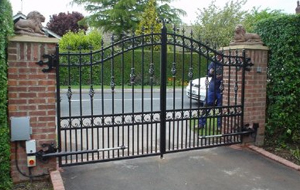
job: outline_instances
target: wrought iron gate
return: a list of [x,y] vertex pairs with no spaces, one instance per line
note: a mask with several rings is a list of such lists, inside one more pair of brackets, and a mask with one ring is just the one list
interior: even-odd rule
[[[199,41],[194,38],[192,32],[187,36],[183,30],[179,35],[175,29],[169,33],[164,25],[160,33],[153,33],[134,36],[115,42],[113,36],[110,44],[105,46],[103,40],[100,50],[92,51],[80,50],[76,52],[71,51],[61,52],[58,47],[53,57],[56,61],[57,87],[57,115],[58,137],[58,152],[44,156],[58,156],[60,166],[90,163],[155,155],[162,156],[167,153],[218,146],[241,143],[243,134],[251,133],[251,131],[244,131],[243,115],[244,87],[245,71],[251,65],[250,60],[245,57],[245,52],[218,51]],[[210,62],[218,62],[217,55],[221,55],[223,59],[219,62],[223,67],[223,79],[220,87],[223,94],[223,106],[214,105],[210,106],[202,105],[199,95],[190,100],[186,94],[191,93],[194,86],[192,80],[206,77],[205,86],[198,84],[198,95],[203,90],[207,96],[208,82],[207,69]],[[207,118],[206,126],[202,129],[197,128],[199,117]],[[222,119],[222,131],[217,131],[216,121],[218,117]],[[190,90],[185,90],[188,85]]]

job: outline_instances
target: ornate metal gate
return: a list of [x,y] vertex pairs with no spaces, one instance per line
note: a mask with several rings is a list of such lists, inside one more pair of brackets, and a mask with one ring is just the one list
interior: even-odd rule
[[[245,70],[252,65],[243,52],[218,51],[193,38],[192,31],[188,37],[183,30],[179,35],[175,29],[169,33],[164,25],[160,33],[145,34],[128,38],[115,42],[113,36],[111,43],[105,47],[103,40],[100,50],[92,51],[60,52],[58,47],[53,58],[56,62],[57,86],[57,115],[58,137],[58,152],[44,156],[58,156],[60,166],[90,163],[155,155],[162,156],[167,153],[218,146],[233,144],[242,142],[242,136],[254,132],[244,130],[243,115],[244,88]],[[213,61],[223,66],[223,79],[220,86],[223,97],[223,105],[202,106],[200,95],[189,99],[187,94],[191,94],[194,88],[198,89],[198,94],[207,94],[209,79],[207,75],[208,64]],[[207,119],[206,126],[202,129],[198,129],[198,121],[201,116]],[[193,84],[194,79],[199,79],[206,76],[205,84]],[[218,132],[216,118],[222,118],[222,129]],[[217,60],[218,55],[222,56],[222,61]]]

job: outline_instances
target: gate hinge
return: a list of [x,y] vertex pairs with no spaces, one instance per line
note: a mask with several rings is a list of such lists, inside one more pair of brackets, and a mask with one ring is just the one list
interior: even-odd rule
[[251,67],[254,65],[251,60],[251,58],[246,58],[245,69],[245,71],[251,71]]
[[45,54],[41,57],[44,59],[48,59],[48,61],[44,62],[45,61],[41,60],[38,62],[36,63],[40,66],[46,65],[49,67],[47,68],[42,69],[42,70],[44,73],[49,72],[54,68],[52,67],[56,67],[57,63],[57,59],[55,55],[54,54],[48,55],[50,54]]

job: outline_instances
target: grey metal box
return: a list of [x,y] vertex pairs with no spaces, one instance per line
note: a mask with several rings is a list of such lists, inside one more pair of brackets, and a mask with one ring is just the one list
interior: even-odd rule
[[31,131],[30,122],[30,118],[28,117],[11,117],[11,141],[22,141],[29,140],[30,138]]

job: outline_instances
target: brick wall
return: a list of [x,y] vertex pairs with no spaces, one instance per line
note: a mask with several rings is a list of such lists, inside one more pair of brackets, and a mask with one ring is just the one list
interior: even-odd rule
[[[246,55],[246,57],[250,57],[253,65],[250,72],[246,71],[245,76],[245,85],[244,108],[244,124],[248,124],[253,125],[253,123],[258,123],[259,125],[258,131],[255,144],[262,145],[264,141],[264,137],[266,117],[266,97],[267,75],[268,51],[267,47],[259,45],[237,45],[237,46],[224,47],[225,55],[228,50],[241,52],[244,48]],[[234,84],[230,84],[231,91],[228,93],[225,88],[223,99],[224,100],[223,104],[227,105],[231,103],[226,101],[229,94],[230,97],[234,96]],[[238,84],[239,90],[238,97],[238,101],[241,101],[242,72],[238,72]],[[230,71],[225,71],[224,78],[228,78],[225,75],[231,73],[232,76],[236,75]],[[251,139],[244,138],[244,143]],[[233,100],[233,97],[228,99]],[[223,83],[227,84],[226,81]]]
[[[31,139],[36,139],[36,147],[37,151],[41,150],[41,144],[55,142],[56,140],[56,131],[55,118],[56,114],[55,103],[55,88],[56,80],[55,71],[48,73],[43,73],[41,68],[35,63],[41,60],[43,54],[53,53],[55,50],[56,39],[45,38],[24,36],[16,36],[10,40],[8,51],[8,112],[9,118],[14,117],[23,117],[25,116],[30,118],[30,125],[32,128],[32,132]],[[17,158],[19,169],[28,176],[29,171],[27,167],[27,160],[25,149],[25,141],[11,142],[11,174],[14,182],[17,182],[30,179],[22,175],[17,169],[16,162],[15,147],[17,143]],[[52,170],[56,168],[56,159],[52,157],[47,164],[37,161],[37,166],[32,168],[32,175],[49,174],[49,170]]]

